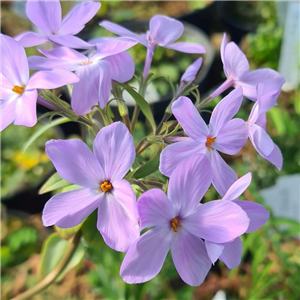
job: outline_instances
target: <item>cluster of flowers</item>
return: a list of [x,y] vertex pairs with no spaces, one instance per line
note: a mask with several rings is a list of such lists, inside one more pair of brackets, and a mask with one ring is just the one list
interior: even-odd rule
[[[46,203],[42,218],[45,226],[57,225],[62,228],[75,227],[94,211],[98,209],[97,227],[107,245],[115,250],[126,252],[120,273],[126,283],[140,283],[150,280],[158,274],[170,249],[175,266],[181,278],[188,284],[194,286],[202,283],[212,265],[220,258],[230,269],[238,266],[241,260],[242,251],[241,234],[255,231],[267,221],[269,213],[261,204],[238,199],[251,183],[251,172],[238,179],[233,169],[228,166],[219,153],[234,155],[240,151],[249,138],[259,154],[281,170],[282,164],[282,154],[266,132],[266,112],[274,106],[284,80],[277,72],[269,69],[262,69],[250,72],[247,59],[235,43],[227,43],[225,33],[221,47],[221,57],[227,79],[206,101],[200,103],[201,108],[231,86],[235,88],[213,110],[208,127],[192,102],[183,92],[194,79],[202,63],[202,58],[197,59],[184,73],[171,107],[171,111],[183,129],[180,136],[168,137],[173,143],[161,151],[159,169],[162,174],[169,177],[167,193],[158,188],[146,190],[137,201],[130,182],[124,179],[135,160],[136,154],[132,135],[123,123],[117,122],[102,127],[93,141],[93,153],[84,142],[78,139],[47,141],[46,150],[60,177],[82,188],[55,195]],[[36,102],[53,107],[38,95],[37,89],[52,89],[73,83],[71,109],[79,116],[89,114],[97,104],[103,110],[107,105],[113,85],[117,82],[124,83],[133,77],[135,69],[134,61],[126,50],[139,43],[148,48],[143,77],[146,81],[155,50],[159,46],[187,53],[206,53],[203,46],[185,42],[176,42],[183,33],[184,27],[179,21],[159,14],[150,19],[150,30],[145,34],[137,34],[109,21],[103,21],[99,25],[121,37],[101,38],[86,42],[75,36],[96,13],[100,7],[100,3],[86,2],[78,4],[61,21],[61,7],[59,1],[29,1],[26,7],[27,17],[44,33],[25,32],[13,38],[1,34],[1,131],[13,122],[17,125],[32,126],[36,124]],[[36,46],[49,41],[54,46],[52,51],[39,50],[45,57],[35,56],[27,58],[23,47]],[[255,102],[248,121],[234,117],[240,108],[244,96]],[[223,199],[199,203],[212,183]],[[29,69],[39,70],[29,78]],[[148,231],[140,236],[140,231],[150,227]],[[72,48],[85,50],[80,53]]]

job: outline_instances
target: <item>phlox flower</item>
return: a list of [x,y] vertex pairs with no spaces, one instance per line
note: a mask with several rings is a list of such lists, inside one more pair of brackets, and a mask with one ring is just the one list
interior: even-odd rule
[[83,188],[76,190],[55,195],[47,202],[43,211],[42,221],[45,226],[56,225],[62,228],[74,227],[79,224],[89,215],[98,208],[98,214],[97,227],[107,245],[116,250],[125,252],[129,247],[139,236],[139,229],[135,195],[129,182],[123,179],[123,178],[130,168],[135,158],[135,150],[132,137],[124,124],[119,121],[101,129],[94,141],[93,145],[94,153],[92,153],[88,146],[79,139],[64,140],[51,140],[46,143],[46,152],[52,161],[59,175],[66,180]]
[[105,44],[99,44],[98,50],[90,52],[87,56],[75,50],[65,47],[58,47],[50,51],[39,50],[48,58],[36,56],[29,57],[29,65],[31,69],[45,70],[46,69],[63,69],[71,71],[75,71],[75,73],[80,79],[79,83],[74,84],[71,99],[71,105],[76,114],[81,115],[89,113],[92,109],[92,107],[98,104],[103,109],[107,104],[112,86],[112,80],[124,83],[133,77],[135,68],[134,62],[131,56],[127,52],[122,52],[132,45],[132,42],[123,42],[114,38]]
[[173,103],[172,108],[173,113],[185,132],[190,137],[168,146],[162,152],[160,158],[160,164],[159,168],[162,174],[169,176],[179,164],[183,162],[190,156],[204,154],[208,157],[211,163],[213,176],[212,182],[219,194],[224,195],[228,189],[237,179],[237,175],[228,165],[223,159],[218,152],[219,151],[226,154],[233,155],[237,154],[246,143],[248,134],[246,125],[243,120],[238,118],[232,119],[239,109],[242,101],[242,88],[237,88],[220,101],[212,113],[208,127],[189,98],[185,97],[181,97]]
[[41,34],[30,31],[25,32],[18,35],[14,38],[18,41],[25,47],[36,46],[50,41],[56,45],[63,45],[71,48],[88,49],[95,47],[87,43],[74,35],[80,32],[84,27],[86,23],[92,19],[99,9],[101,5],[99,2],[86,1],[75,6],[62,20],[61,17],[62,14],[59,0],[28,0],[26,6],[26,13],[31,22],[39,28],[44,33]]
[[[252,174],[248,173],[242,177],[232,184],[226,193],[223,197],[222,201],[230,201],[240,206],[244,211],[247,215],[250,221],[249,226],[246,233],[250,233],[255,231],[261,227],[266,222],[269,217],[269,212],[260,204],[254,202],[243,200],[238,200],[241,194],[247,189],[251,182]],[[232,269],[236,267],[240,264],[242,255],[242,243],[239,237],[238,237],[232,241],[225,243],[213,243],[206,240],[205,244],[207,252],[213,264],[218,258],[226,264],[228,268]]]
[[36,106],[38,94],[37,89],[53,89],[68,84],[78,82],[79,78],[71,72],[63,70],[47,71],[42,71],[34,73],[29,79],[29,71],[27,58],[23,47],[11,37],[1,34],[0,37],[1,61],[0,79],[1,81],[1,100],[0,104],[1,110],[1,120],[0,129],[1,131],[14,121],[14,125],[23,125],[28,127],[32,127],[37,123]]
[[130,38],[145,46],[147,49],[147,56],[144,69],[143,76],[145,79],[148,74],[151,64],[155,48],[158,46],[186,53],[205,53],[205,48],[201,45],[193,43],[183,42],[179,42],[175,43],[182,35],[184,31],[184,27],[181,22],[169,17],[161,15],[154,15],[150,20],[149,27],[149,31],[145,34],[137,34],[121,26],[109,21],[103,21],[99,23],[99,25],[112,32],[120,36]]
[[172,174],[169,181],[167,196],[162,190],[153,189],[146,192],[138,199],[138,210],[141,222],[141,229],[153,227],[136,240],[130,247],[121,266],[120,274],[126,283],[141,283],[149,280],[156,276],[161,269],[168,252],[171,248],[172,259],[181,278],[188,284],[194,286],[200,285],[204,280],[211,266],[211,263],[202,239],[214,242],[221,243],[230,241],[246,231],[249,224],[249,220],[245,212],[237,205],[230,201],[212,201],[199,205],[199,202],[206,192],[211,183],[212,177],[212,170],[208,159],[203,155],[198,155],[190,158],[176,168]]
[[264,87],[262,83],[257,86],[257,94],[258,96],[257,101],[252,108],[248,121],[246,123],[248,128],[249,134],[249,138],[254,147],[261,156],[276,166],[280,171],[283,163],[283,158],[280,150],[278,146],[272,141],[271,137],[267,134],[266,129],[266,117],[265,113],[272,107],[276,104],[276,99],[278,95],[278,91],[272,91],[266,94],[263,94]]
[[249,71],[249,64],[247,59],[245,55],[234,42],[227,43],[226,35],[224,32],[221,48],[221,58],[223,65],[224,72],[227,78],[227,80],[215,91],[210,95],[213,99],[224,91],[228,88],[232,86],[237,87],[242,87],[244,96],[255,102],[257,98],[256,89],[257,84],[262,83],[264,84],[264,93],[267,93],[271,91],[275,91],[280,92],[281,88],[285,81],[283,77],[277,72],[271,69],[267,68],[260,69],[252,71]]
[[202,65],[202,61],[203,61],[202,57],[200,57],[191,64],[186,70],[182,76],[180,80],[180,85],[178,89],[177,94],[178,95],[188,83],[190,83],[194,81],[198,72]]

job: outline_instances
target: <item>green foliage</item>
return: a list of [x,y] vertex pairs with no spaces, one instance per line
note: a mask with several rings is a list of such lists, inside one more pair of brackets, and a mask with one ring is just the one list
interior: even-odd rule
[[[68,246],[69,242],[59,237],[58,233],[53,233],[44,242],[41,255],[42,255],[40,266],[40,272],[43,277],[47,275],[54,270],[61,260]],[[67,265],[60,274],[56,281],[61,280],[67,272],[76,266],[82,261],[85,254],[85,250],[83,245],[80,242],[75,251]]]
[[71,185],[69,182],[61,178],[59,174],[56,172],[50,177],[48,179],[39,190],[39,194],[43,194],[49,192]]

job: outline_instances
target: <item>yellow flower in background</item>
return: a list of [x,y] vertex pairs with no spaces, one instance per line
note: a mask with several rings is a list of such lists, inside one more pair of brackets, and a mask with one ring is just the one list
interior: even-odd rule
[[48,161],[49,160],[46,154],[45,153],[41,153],[35,152],[27,153],[17,152],[13,157],[13,159],[14,163],[18,165],[19,168],[25,171],[27,171],[31,169],[37,165],[37,164]]

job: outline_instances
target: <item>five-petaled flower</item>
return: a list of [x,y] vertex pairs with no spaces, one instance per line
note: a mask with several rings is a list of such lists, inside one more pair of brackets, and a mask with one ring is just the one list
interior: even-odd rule
[[108,246],[118,251],[126,252],[129,247],[139,236],[139,229],[135,195],[129,182],[123,179],[131,166],[135,158],[135,150],[132,137],[124,124],[117,122],[106,127],[102,128],[96,137],[93,144],[94,154],[82,140],[73,139],[64,141],[60,140],[51,140],[46,143],[46,152],[52,161],[59,175],[66,180],[83,188],[76,190],[55,195],[47,202],[44,209],[42,218],[45,226],[56,225],[62,228],[66,228],[75,226],[79,224],[89,215],[98,208],[98,214],[97,227]]
[[189,285],[196,286],[202,283],[211,267],[211,263],[202,239],[216,243],[223,243],[231,241],[246,231],[249,224],[249,219],[246,213],[236,204],[231,201],[212,201],[199,205],[199,202],[206,192],[211,183],[212,177],[212,169],[206,155],[194,155],[176,168],[170,178],[167,197],[162,190],[153,189],[144,193],[138,200],[138,209],[141,222],[141,229],[153,227],[134,242],[127,252],[121,267],[120,274],[126,283],[140,283],[150,280],[158,274],[170,249],[175,266],[181,278]]
[[228,189],[237,179],[237,175],[227,164],[217,151],[231,155],[238,153],[246,143],[248,135],[247,127],[244,121],[238,118],[231,119],[238,111],[241,105],[242,99],[242,89],[238,87],[217,104],[211,116],[210,122],[208,127],[189,98],[185,97],[181,97],[172,104],[172,112],[182,127],[189,137],[181,141],[168,146],[162,151],[159,168],[162,174],[169,176],[178,165],[192,155],[204,153],[211,161],[213,177],[212,182],[219,194],[224,195]]
[[25,32],[18,35],[14,38],[18,41],[25,47],[37,46],[46,42],[51,42],[55,45],[63,45],[71,48],[88,49],[93,48],[94,46],[74,36],[82,30],[87,22],[97,13],[101,5],[99,2],[86,1],[77,5],[61,20],[61,5],[59,0],[28,0],[26,6],[26,13],[31,22],[37,26],[44,34],[41,34],[30,31]]
[[[232,184],[224,196],[223,195],[222,201],[231,201],[241,207],[247,215],[250,221],[249,226],[246,233],[250,233],[255,231],[261,227],[266,222],[269,217],[269,212],[260,204],[253,202],[245,200],[238,200],[241,194],[247,189],[251,182],[252,174],[248,173],[242,177]],[[240,264],[242,255],[242,243],[239,237],[238,237],[232,241],[225,243],[214,243],[206,240],[205,245],[210,259],[213,264],[218,258],[225,263],[227,267],[231,269],[236,268]]]
[[22,125],[30,127],[35,125],[37,121],[36,110],[37,96],[38,98],[37,89],[52,89],[63,86],[67,84],[79,82],[79,78],[71,72],[63,70],[43,71],[37,72],[29,78],[29,71],[27,58],[24,48],[16,41],[10,37],[2,34],[0,35],[1,63],[1,71],[0,75],[1,85],[1,100],[0,104],[1,112],[0,111],[1,117],[0,132],[1,131],[14,121],[14,125]]

